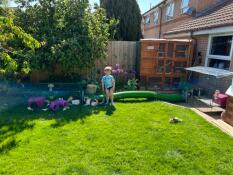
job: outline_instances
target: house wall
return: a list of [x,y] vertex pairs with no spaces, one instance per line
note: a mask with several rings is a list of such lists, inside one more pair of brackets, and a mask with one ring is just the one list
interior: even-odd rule
[[192,3],[194,3],[196,7],[196,11],[199,12],[209,7],[209,6],[214,4],[220,1],[221,0],[192,0]]
[[193,38],[196,40],[196,48],[195,52],[194,59],[198,59],[198,53],[201,53],[201,64],[198,65],[203,66],[205,65],[205,60],[207,52],[208,46],[208,41],[209,35],[200,35]]
[[[193,16],[182,15],[180,12],[181,2],[183,0],[174,0],[174,16],[172,20],[168,21],[167,22],[165,18],[166,12],[166,0],[161,4],[157,8],[153,9],[145,14],[144,17],[145,17],[150,14],[150,21],[151,21],[150,25],[143,25],[144,27],[144,38],[160,38],[158,37],[163,38],[163,34],[175,27],[180,25],[185,22],[192,20],[195,15]],[[206,90],[206,94],[211,95],[213,94],[216,89],[220,90],[221,92],[225,92],[231,83],[231,78],[216,79],[214,77],[197,74],[194,73],[193,76],[194,81],[197,83],[197,86],[201,87]],[[194,60],[196,60],[196,62],[195,66],[205,66],[206,55],[207,55],[209,35],[199,35],[192,38],[196,41],[196,47],[194,53]],[[221,2],[221,0],[190,0],[189,3],[189,7],[192,7],[196,9],[196,14],[199,14],[219,2]],[[153,20],[153,15],[156,10],[162,11],[163,12],[158,15],[162,15],[162,19],[157,26],[153,23],[154,19]],[[201,59],[199,63],[199,59],[198,53],[201,53]],[[233,72],[233,61],[231,64],[231,69]],[[181,37],[176,37],[176,39],[181,39]],[[161,29],[161,35],[159,35],[160,31],[160,27]],[[161,16],[159,16],[159,20],[160,18]],[[161,28],[160,26],[161,23]]]
[[[174,10],[174,18],[171,20],[170,21],[166,21],[166,6],[165,4],[160,7],[154,9],[150,11],[147,15],[143,16],[144,20],[148,14],[150,17],[150,25],[143,25],[144,37],[145,38],[163,38],[163,33],[167,32],[169,30],[174,27],[192,19],[192,17],[187,15],[181,15],[180,11],[181,1],[182,0],[174,0],[174,5],[175,3]],[[159,12],[159,24],[154,24],[154,12],[158,10]],[[161,34],[159,37],[160,25],[161,24]],[[162,15],[162,19],[161,16],[161,14]],[[162,10],[162,14],[161,13]]]
[[[220,90],[224,94],[231,84],[232,80],[231,77],[224,78],[218,79],[212,76],[197,74],[196,72],[193,76],[194,83],[195,81],[199,87],[203,88],[206,94],[210,96],[211,95],[216,91],[214,90]],[[198,35],[200,36],[195,36],[194,38],[196,41],[196,48],[194,54],[194,59],[198,59],[198,52],[202,53],[201,54],[201,63],[194,66],[205,66],[206,55],[207,53],[208,47],[208,43],[209,35]],[[232,67],[231,70],[233,70]],[[233,61],[233,58],[232,59]]]
[[149,27],[144,30],[144,36],[145,40],[147,38],[159,38],[159,26],[157,25],[158,26]]
[[193,18],[189,16],[182,16],[180,17],[175,19],[164,23],[163,24],[161,28],[161,38],[164,38],[164,33],[168,32],[170,30],[175,27],[180,25],[185,22],[189,21]]
[[[144,38],[163,38],[163,34],[175,27],[180,25],[185,22],[192,20],[194,16],[190,16],[181,14],[181,1],[183,0],[173,0],[175,5],[174,6],[174,16],[172,20],[168,21],[166,21],[166,1],[164,1],[164,3],[157,7],[144,14],[142,22],[142,30],[144,34]],[[189,2],[189,6],[195,8],[197,13],[198,13],[209,7],[219,1],[220,0],[190,0]],[[158,10],[159,12],[159,24],[154,24],[154,12]],[[150,21],[151,21],[149,25],[145,24],[145,20],[148,15],[150,16]],[[160,23],[161,25],[161,34],[159,37],[160,29]],[[162,16],[162,20],[160,20],[161,18],[161,14]],[[161,13],[162,10],[162,15]]]
[[[203,89],[206,95],[212,96],[212,94],[216,91],[214,90],[219,90],[223,93],[225,93],[229,86],[231,85],[232,79],[231,77],[224,78],[218,79],[212,76],[204,75],[197,73],[192,73],[192,79],[194,86],[196,86]],[[210,35],[197,35],[199,36],[194,36],[191,38],[195,40],[195,48],[193,58],[193,66],[205,66],[205,62],[208,48],[209,36]],[[232,62],[230,71],[233,71],[233,61]],[[179,39],[185,39],[180,37],[179,37]],[[199,52],[202,55],[200,56],[199,57]],[[233,56],[232,55],[232,60],[233,60]]]
[[[159,24],[154,24],[154,13],[158,10],[160,9],[158,8],[156,9],[151,10],[149,14],[148,14],[150,17],[150,23],[149,25],[145,24],[142,25],[143,29],[142,28],[144,35],[143,34],[144,38],[159,38],[159,31],[160,25],[159,25],[161,21],[160,22],[161,15],[159,12]],[[144,18],[144,22],[145,20],[147,15],[142,18]]]

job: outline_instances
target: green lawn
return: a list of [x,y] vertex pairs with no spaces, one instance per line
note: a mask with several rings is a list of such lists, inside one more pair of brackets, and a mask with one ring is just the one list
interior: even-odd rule
[[[116,111],[105,110],[105,108],[73,107],[71,110],[54,114],[51,112],[30,112],[23,108],[17,108],[1,113],[0,120],[0,174],[9,175],[13,174],[22,175],[30,175],[35,174],[48,175],[52,174],[57,175],[71,175],[69,174],[92,175],[152,175],[161,174],[168,175],[175,174],[179,175],[200,174],[207,174],[211,175],[218,174],[223,175],[232,174],[233,170],[233,139],[223,133],[218,129],[208,123],[190,110],[158,102],[142,102],[138,103],[116,103]],[[169,124],[169,118],[174,116],[184,119],[181,124]]]

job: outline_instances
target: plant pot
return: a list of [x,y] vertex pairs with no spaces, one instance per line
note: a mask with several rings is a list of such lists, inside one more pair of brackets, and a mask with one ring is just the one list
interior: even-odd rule
[[86,93],[89,94],[95,94],[97,90],[97,85],[93,84],[88,84],[86,89]]

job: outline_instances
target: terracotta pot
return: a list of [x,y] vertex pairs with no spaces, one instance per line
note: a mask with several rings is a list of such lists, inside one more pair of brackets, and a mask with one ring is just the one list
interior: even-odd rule
[[86,89],[86,93],[89,94],[95,94],[97,90],[97,85],[93,84],[88,84]]

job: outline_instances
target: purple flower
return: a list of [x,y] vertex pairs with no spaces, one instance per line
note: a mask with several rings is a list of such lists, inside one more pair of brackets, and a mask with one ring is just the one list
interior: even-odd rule
[[119,71],[120,73],[124,73],[124,70],[123,69],[119,69]]
[[134,70],[131,71],[133,72],[131,73],[136,74],[136,71]]
[[113,74],[116,74],[117,71],[114,69],[112,71]]

